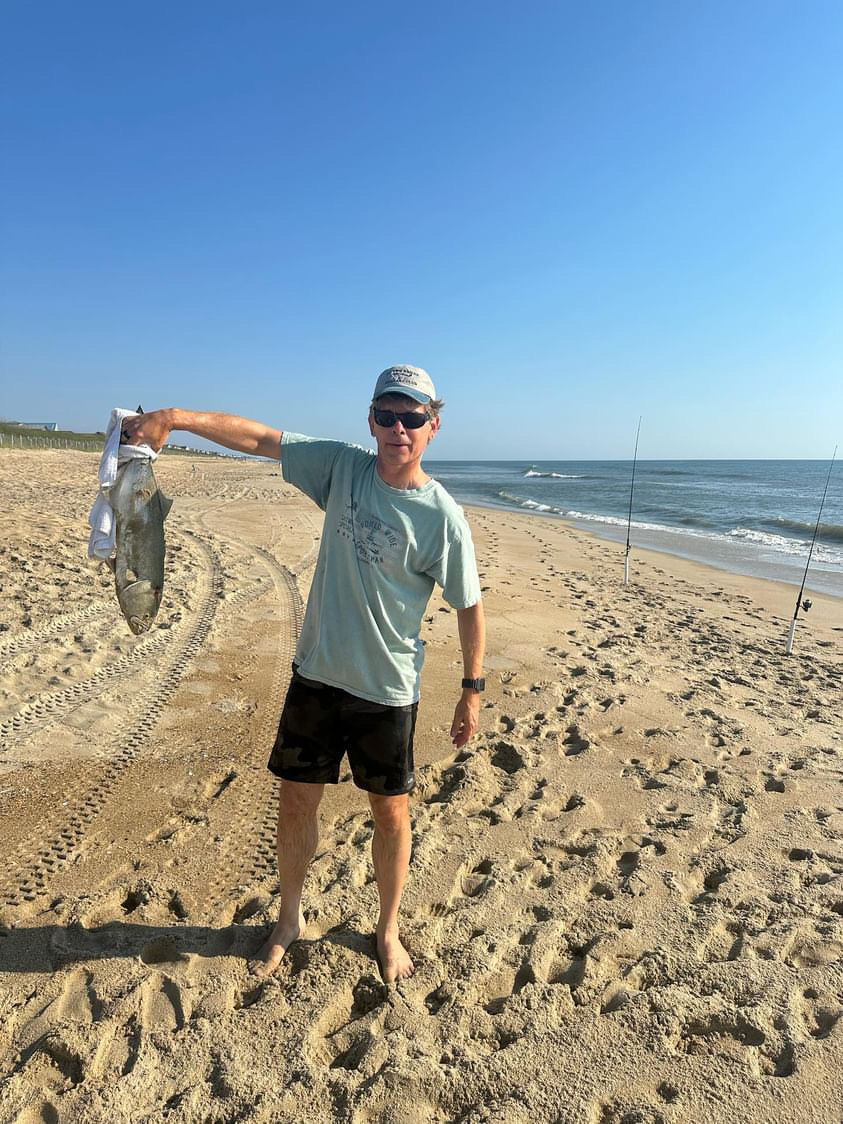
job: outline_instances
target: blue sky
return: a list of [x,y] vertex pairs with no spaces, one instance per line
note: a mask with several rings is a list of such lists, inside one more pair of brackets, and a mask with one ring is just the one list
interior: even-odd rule
[[838,3],[453,3],[246,3],[10,3],[3,4],[2,97],[0,416],[102,429],[112,405],[228,410],[285,428],[368,443],[365,410],[377,372],[396,361],[426,366],[448,404],[432,456],[543,459],[627,457],[642,413],[641,457],[827,457],[843,431],[843,145],[843,7]]

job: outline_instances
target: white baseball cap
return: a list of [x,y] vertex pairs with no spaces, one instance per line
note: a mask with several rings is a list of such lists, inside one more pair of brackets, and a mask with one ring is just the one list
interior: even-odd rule
[[424,405],[436,398],[435,388],[429,374],[423,369],[408,365],[396,365],[388,368],[379,375],[373,394],[373,399],[390,394],[406,395]]

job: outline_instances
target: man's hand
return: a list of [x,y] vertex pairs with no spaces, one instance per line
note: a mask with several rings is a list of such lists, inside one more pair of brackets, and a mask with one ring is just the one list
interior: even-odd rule
[[[482,600],[471,606],[457,610],[458,629],[463,656],[463,674],[465,679],[477,679],[482,677],[482,672],[485,643],[485,624]],[[480,693],[471,688],[464,688],[456,707],[451,730],[451,737],[454,745],[459,748],[466,744],[479,727]]]
[[123,442],[131,444],[147,444],[159,452],[173,430],[186,431],[227,448],[250,455],[257,455],[279,460],[282,431],[261,423],[230,414],[193,412],[175,408],[155,411],[123,420]]
[[121,438],[122,443],[135,445],[146,444],[158,452],[167,441],[172,428],[169,410],[159,410],[123,419]]
[[480,693],[471,689],[465,689],[462,694],[455,709],[454,717],[450,733],[453,743],[458,748],[464,746],[478,729],[479,723]]

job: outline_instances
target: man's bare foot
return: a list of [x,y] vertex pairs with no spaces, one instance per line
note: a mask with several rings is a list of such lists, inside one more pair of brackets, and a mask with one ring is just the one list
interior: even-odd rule
[[397,927],[376,931],[376,943],[379,965],[384,983],[389,984],[412,976],[415,970],[412,960],[400,940]]
[[305,918],[300,912],[297,921],[292,923],[284,919],[278,921],[270,936],[261,948],[256,959],[250,962],[250,970],[259,977],[268,977],[276,971],[291,944],[302,936],[305,928]]

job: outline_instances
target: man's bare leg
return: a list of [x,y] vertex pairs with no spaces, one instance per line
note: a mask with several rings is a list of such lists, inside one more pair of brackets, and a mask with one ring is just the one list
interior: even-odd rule
[[369,793],[375,827],[372,844],[372,855],[380,902],[380,914],[376,931],[377,950],[384,982],[389,983],[413,975],[414,967],[410,957],[399,938],[398,913],[409,864],[411,845],[411,832],[409,812],[409,799],[408,795],[386,796]]
[[258,959],[253,964],[253,971],[260,976],[269,976],[276,970],[290,945],[303,934],[305,923],[301,908],[301,898],[304,879],[318,842],[318,809],[325,785],[294,782],[283,780],[280,788],[277,836],[277,848],[281,898],[279,919],[272,933],[258,953]]

